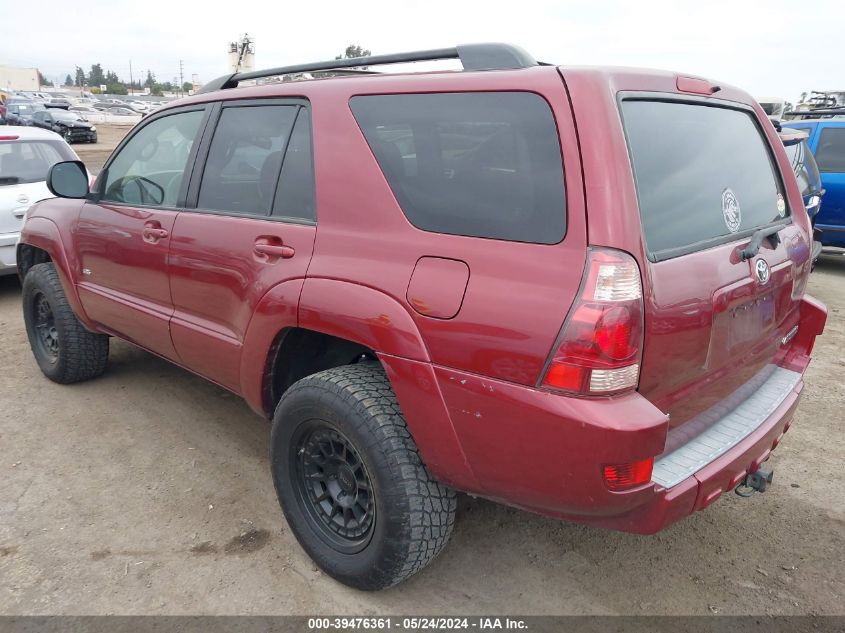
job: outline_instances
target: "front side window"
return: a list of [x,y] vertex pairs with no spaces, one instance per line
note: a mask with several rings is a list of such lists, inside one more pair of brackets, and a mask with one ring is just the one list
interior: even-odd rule
[[563,239],[566,226],[566,210],[562,158],[556,125],[548,104],[538,95],[525,92],[481,92],[469,93],[409,94],[353,97],[349,104],[403,212],[413,225],[423,230],[439,233],[553,245]]
[[197,205],[199,209],[225,211],[235,214],[269,216],[281,170],[284,154],[298,108],[293,105],[268,105],[264,106],[244,106],[223,108],[209,151],[202,178]]
[[830,128],[822,128],[817,148],[816,155],[816,160],[818,167],[821,172],[845,172],[845,128]]
[[171,207],[176,206],[188,159],[204,115],[203,109],[169,115],[151,122],[139,130],[120,151],[107,168],[106,179],[101,200],[137,205]]

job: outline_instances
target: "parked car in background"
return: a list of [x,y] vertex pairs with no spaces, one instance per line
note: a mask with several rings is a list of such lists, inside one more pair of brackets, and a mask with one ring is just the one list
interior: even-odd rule
[[[251,73],[246,78],[431,59],[460,59],[464,72],[391,73],[238,87],[238,74],[211,81],[202,93],[161,108],[134,128],[105,164],[92,192],[82,163],[56,164],[49,185],[63,199],[42,202],[29,212],[18,250],[24,318],[33,355],[47,378],[65,384],[100,376],[107,368],[110,335],[133,342],[243,396],[255,411],[273,420],[270,465],[277,495],[293,534],[322,570],[359,589],[385,589],[424,568],[447,543],[456,517],[456,488],[546,515],[624,531],[653,534],[736,489],[765,491],[772,474],[763,464],[792,424],[814,344],[826,321],[826,308],[806,293],[813,232],[782,141],[748,93],[720,82],[653,70],[542,65],[513,45],[484,44],[395,55],[338,60]],[[64,326],[55,337],[46,334],[56,321]]]
[[76,113],[83,117],[87,119],[86,115],[91,114],[100,114],[100,111],[91,106],[85,105],[74,105],[69,108],[70,112]]
[[110,107],[104,108],[101,112],[112,115],[117,116],[143,116],[143,114],[132,109],[127,107],[119,106]]
[[[808,136],[805,131],[787,128],[778,132],[783,142],[788,157],[792,165],[801,194],[812,226],[815,227],[816,218],[820,210],[825,192],[814,156],[807,142]],[[821,252],[823,246],[820,240],[816,239],[817,232],[814,230],[813,255],[814,263]]]
[[27,126],[32,124],[32,118],[35,113],[46,110],[45,106],[39,102],[27,99],[12,98],[7,102],[7,114],[6,125],[14,125]]
[[45,183],[50,166],[58,162],[78,159],[72,149],[55,133],[29,127],[0,126],[0,275],[16,273],[16,249],[24,216],[30,205],[38,201],[52,196]]
[[46,110],[35,113],[32,118],[32,125],[58,133],[69,143],[82,142],[97,143],[97,131],[95,126],[76,113],[62,110]]
[[68,99],[64,98],[52,98],[47,101],[43,104],[48,108],[57,109],[63,109],[67,110],[72,104]]
[[807,144],[812,151],[821,177],[821,185],[825,192],[821,208],[815,219],[815,228],[819,231],[818,238],[823,246],[845,247],[845,119],[826,118],[824,119],[809,119],[792,121],[783,124],[784,129],[802,130],[808,134]]

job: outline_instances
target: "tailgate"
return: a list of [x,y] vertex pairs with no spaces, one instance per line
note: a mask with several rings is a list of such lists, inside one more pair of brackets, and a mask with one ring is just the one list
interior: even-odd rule
[[[670,416],[670,428],[676,429],[695,416],[723,402],[771,364],[792,337],[799,318],[798,310],[809,270],[809,240],[803,222],[793,222],[784,185],[768,143],[752,110],[688,101],[659,101],[652,99],[630,99],[622,102],[623,119],[635,176],[648,264],[643,272],[646,328],[639,391]],[[744,260],[740,253],[757,230],[782,225],[772,240],[764,239],[757,253]]]

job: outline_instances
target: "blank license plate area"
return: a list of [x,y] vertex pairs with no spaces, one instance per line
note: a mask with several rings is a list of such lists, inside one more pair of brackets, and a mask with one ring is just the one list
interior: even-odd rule
[[773,326],[775,319],[775,303],[773,294],[769,293],[753,300],[735,307],[730,313],[729,346],[731,348],[761,339],[765,333]]

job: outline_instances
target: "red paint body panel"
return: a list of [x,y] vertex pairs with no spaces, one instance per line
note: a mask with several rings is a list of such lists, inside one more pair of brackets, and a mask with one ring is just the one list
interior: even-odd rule
[[[88,202],[82,208],[74,235],[73,247],[79,258],[80,269],[77,279],[81,302],[90,319],[122,337],[169,359],[180,360],[171,341],[169,325],[173,310],[170,292],[167,256],[172,232],[177,212],[116,205],[96,204]],[[162,229],[168,232],[168,237],[151,239],[144,237],[144,227]]]
[[[194,96],[176,105],[269,97],[304,97],[311,112],[318,226],[181,210],[177,213],[88,205],[78,225],[81,203],[56,199],[34,206],[21,241],[46,250],[56,263],[73,307],[87,326],[127,338],[243,395],[254,411],[267,413],[268,367],[287,328],[299,327],[350,340],[370,348],[383,363],[424,461],[437,478],[457,488],[544,514],[632,532],[653,533],[712,502],[769,453],[791,422],[802,383],[755,432],[704,468],[666,491],[652,483],[626,492],[610,492],[603,479],[602,466],[652,458],[664,452],[668,430],[725,397],[769,361],[803,374],[826,318],[825,307],[803,293],[809,271],[809,225],[794,178],[783,178],[793,221],[776,249],[765,245],[760,254],[771,266],[772,278],[764,292],[749,282],[752,267],[737,256],[747,239],[659,263],[650,261],[644,245],[636,190],[617,98],[630,90],[679,96],[711,92],[712,82],[653,71],[540,67],[511,71],[393,75],[279,83]],[[407,221],[349,108],[350,97],[369,94],[527,90],[544,97],[555,118],[561,147],[566,191],[566,237],[556,245],[539,245],[433,233],[417,229]],[[634,256],[641,271],[646,334],[639,391],[608,398],[572,398],[535,387],[579,288],[589,245],[620,249]],[[746,93],[724,85],[711,98],[752,107],[782,175],[793,174],[781,144],[761,110]],[[763,336],[727,325],[726,315],[754,301],[770,302],[774,315]],[[290,246],[294,256],[270,261],[254,252],[256,242]],[[169,237],[154,245],[143,241],[143,225],[152,220],[170,231]],[[798,325],[794,338],[776,347]]]
[[407,300],[413,309],[420,315],[434,318],[451,319],[459,312],[470,276],[469,267],[461,261],[430,257],[423,257],[416,263],[407,291]]
[[[259,303],[272,286],[292,280],[304,278],[311,258],[316,227],[282,223],[270,220],[232,217],[207,213],[181,213],[176,221],[169,253],[170,285],[174,311],[170,326],[174,346],[184,364],[196,368],[204,375],[238,393],[242,393],[241,364],[244,339]],[[294,255],[288,259],[254,252],[257,242],[270,242],[293,247]],[[276,333],[282,328],[277,324]]]

